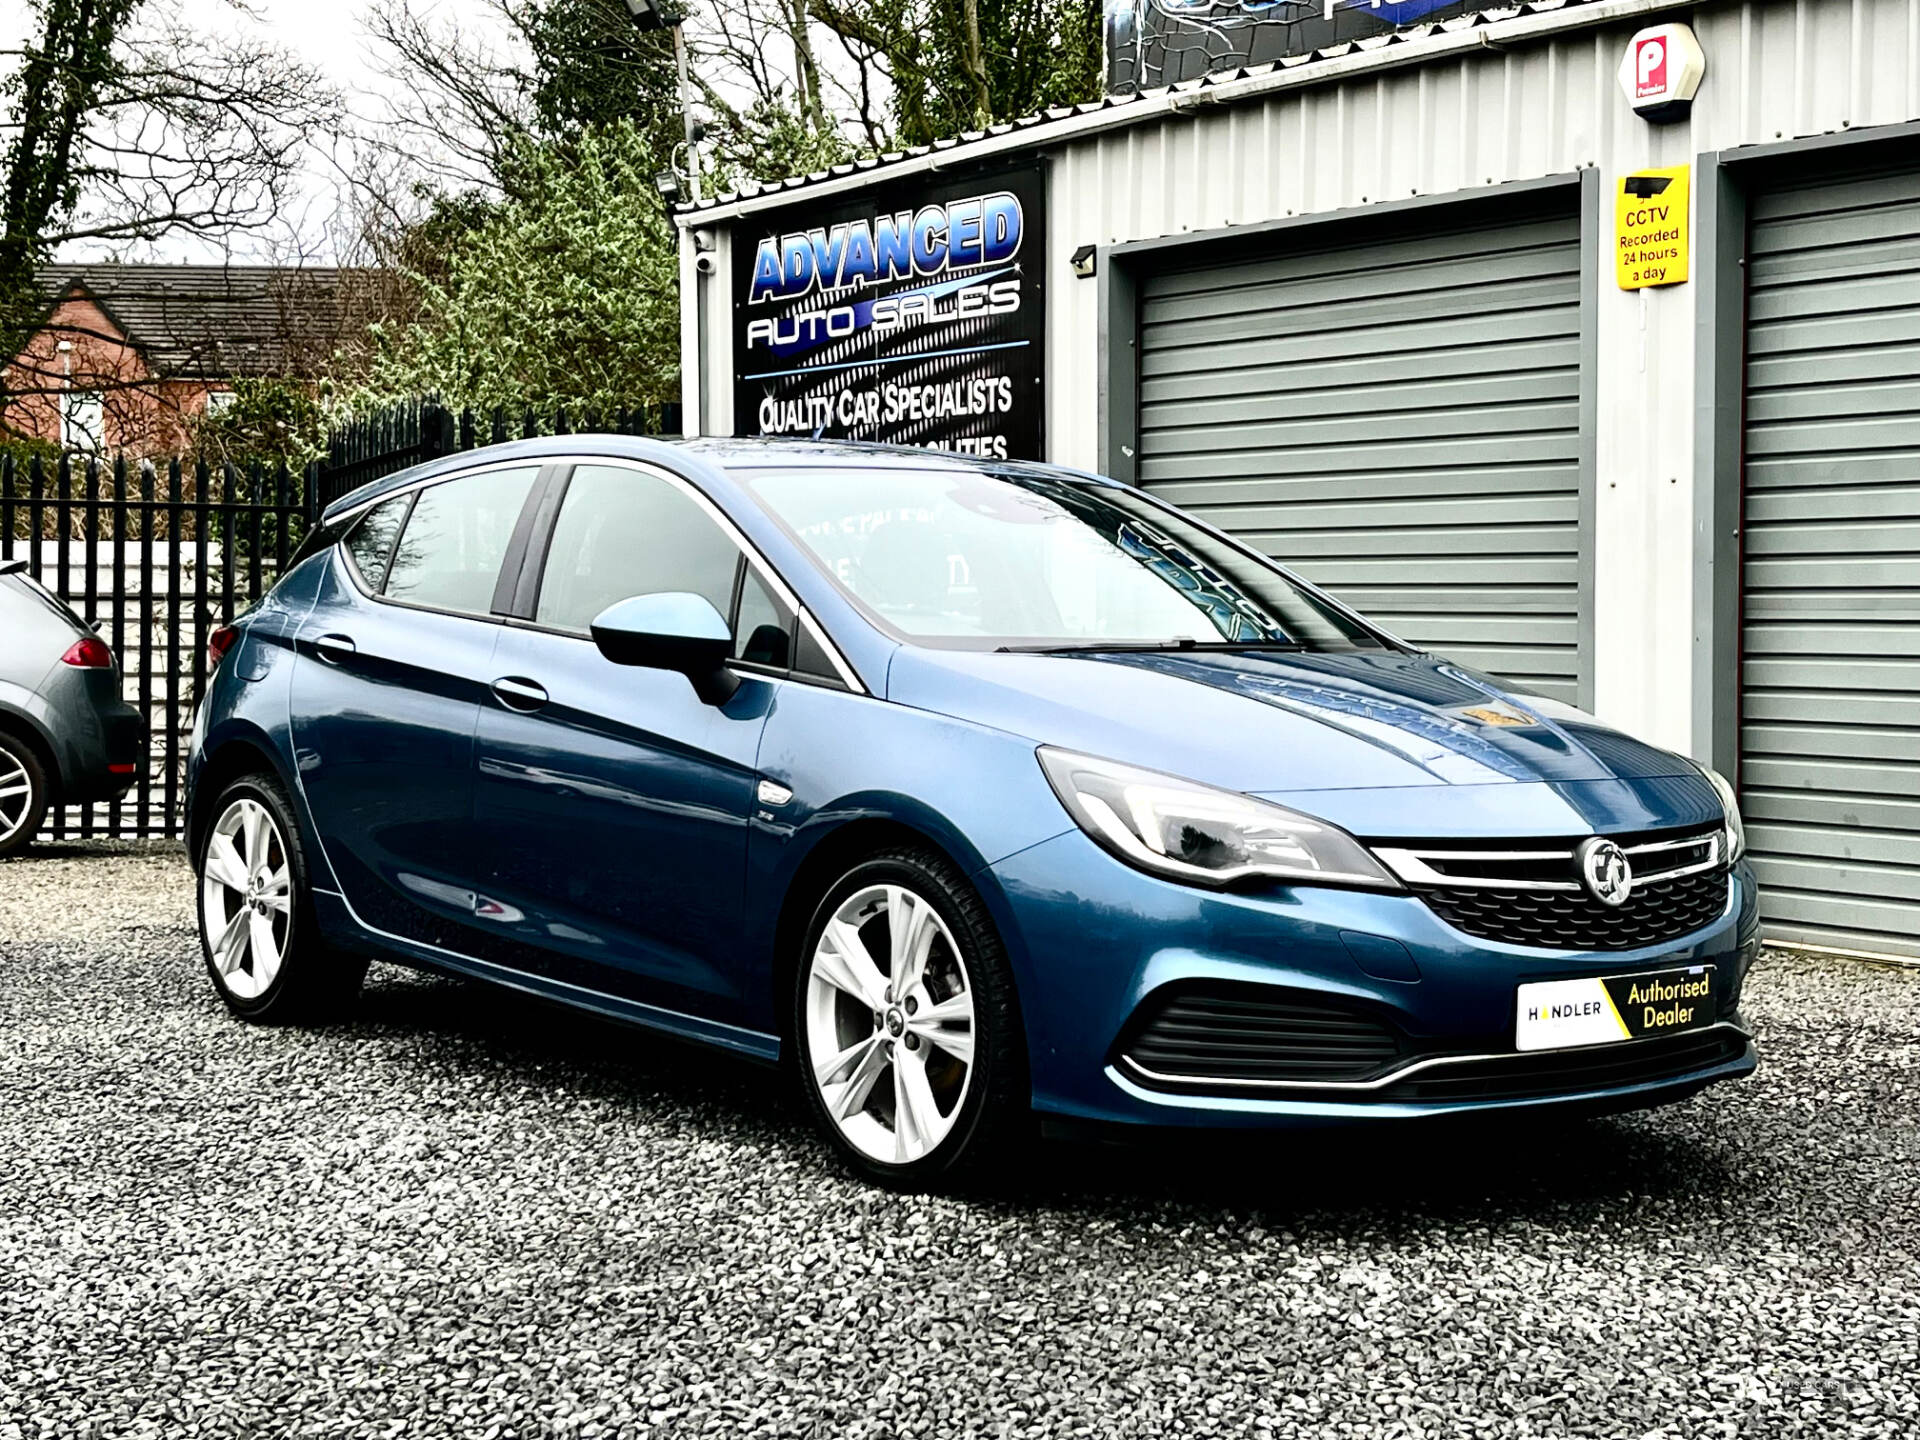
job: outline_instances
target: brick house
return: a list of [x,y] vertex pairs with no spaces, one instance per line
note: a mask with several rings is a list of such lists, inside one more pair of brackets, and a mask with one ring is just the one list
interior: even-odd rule
[[39,275],[49,306],[41,327],[7,366],[3,422],[9,432],[79,450],[161,453],[181,449],[193,415],[226,403],[236,379],[314,377],[349,333],[366,322],[378,272],[312,267],[91,263],[47,266]]

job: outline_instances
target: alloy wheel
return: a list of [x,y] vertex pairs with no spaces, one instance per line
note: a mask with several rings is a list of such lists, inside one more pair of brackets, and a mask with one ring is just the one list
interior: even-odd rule
[[271,813],[258,800],[245,796],[235,799],[215,823],[209,836],[202,873],[201,912],[208,948],[218,980],[237,1000],[253,1000],[272,986],[286,953],[292,925],[291,868],[285,839]]
[[926,899],[902,885],[871,885],[850,895],[826,922],[811,956],[805,1016],[812,1082],[839,1132],[859,1153],[884,1164],[910,1164],[932,1153],[952,1130],[967,1097],[974,1070],[975,1016],[972,990],[964,958],[944,920]]
[[0,846],[13,839],[31,816],[35,802],[33,779],[22,762],[8,749],[0,747]]

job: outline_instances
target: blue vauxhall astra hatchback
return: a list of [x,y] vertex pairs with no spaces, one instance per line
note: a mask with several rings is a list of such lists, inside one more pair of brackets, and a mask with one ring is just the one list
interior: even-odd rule
[[1737,1004],[1757,943],[1756,893],[1734,795],[1720,777],[1569,708],[1405,644],[1242,544],[1133,488],[1064,470],[865,446],[727,441],[670,444],[588,435],[497,446],[394,475],[333,504],[266,600],[215,642],[219,665],[196,720],[188,822],[207,968],[226,1005],[249,1021],[298,1020],[352,996],[371,957],[482,980],[791,1068],[826,1139],[857,1169],[892,1184],[928,1184],[994,1153],[1029,1121],[1253,1129],[1473,1112],[1624,1109],[1670,1101],[1756,1066]]

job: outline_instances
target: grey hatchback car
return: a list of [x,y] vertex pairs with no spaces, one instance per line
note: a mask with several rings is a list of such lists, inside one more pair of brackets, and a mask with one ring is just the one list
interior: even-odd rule
[[121,700],[121,673],[109,646],[64,603],[28,575],[23,560],[0,561],[0,858],[19,852],[30,843],[51,807],[115,799],[133,784],[147,754],[148,728],[138,711]]

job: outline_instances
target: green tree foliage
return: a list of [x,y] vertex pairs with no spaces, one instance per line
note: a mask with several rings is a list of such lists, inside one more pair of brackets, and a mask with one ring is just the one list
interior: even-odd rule
[[451,407],[606,410],[676,398],[678,358],[677,253],[674,236],[652,177],[659,167],[656,151],[638,126],[625,119],[578,135],[565,144],[524,145],[514,156],[514,190],[457,237],[438,261],[439,273],[413,271],[419,306],[412,320],[375,326],[364,382],[349,401],[355,410],[432,395]]
[[539,137],[559,141],[620,122],[631,124],[664,156],[683,140],[672,39],[665,31],[641,32],[636,28],[622,0],[529,0],[516,11],[521,32],[533,55],[527,85]]
[[193,455],[214,465],[230,463],[243,469],[257,462],[269,471],[280,462],[296,472],[325,451],[326,415],[313,387],[295,381],[272,379],[239,379],[233,383],[233,400],[223,408],[198,411],[189,422],[189,442]]
[[417,196],[427,207],[421,217],[397,234],[390,258],[392,263],[410,274],[444,280],[450,257],[469,239],[499,215],[500,205],[494,199],[473,191],[454,193],[422,189]]
[[768,99],[737,115],[717,133],[707,175],[708,190],[732,189],[745,179],[769,183],[826,169],[858,158],[856,148],[837,127],[817,128],[804,113],[778,99]]
[[141,0],[29,0],[28,9],[39,24],[20,52],[18,64],[0,85],[9,107],[0,208],[0,334],[10,356],[40,316],[32,275],[47,257],[56,232],[78,204],[87,119],[106,87],[124,74],[124,58],[116,52],[115,39]]
[[898,144],[924,144],[1051,107],[1099,98],[1102,89],[1100,0],[809,0],[811,17],[847,41],[849,48],[874,53],[892,84],[892,118]]

